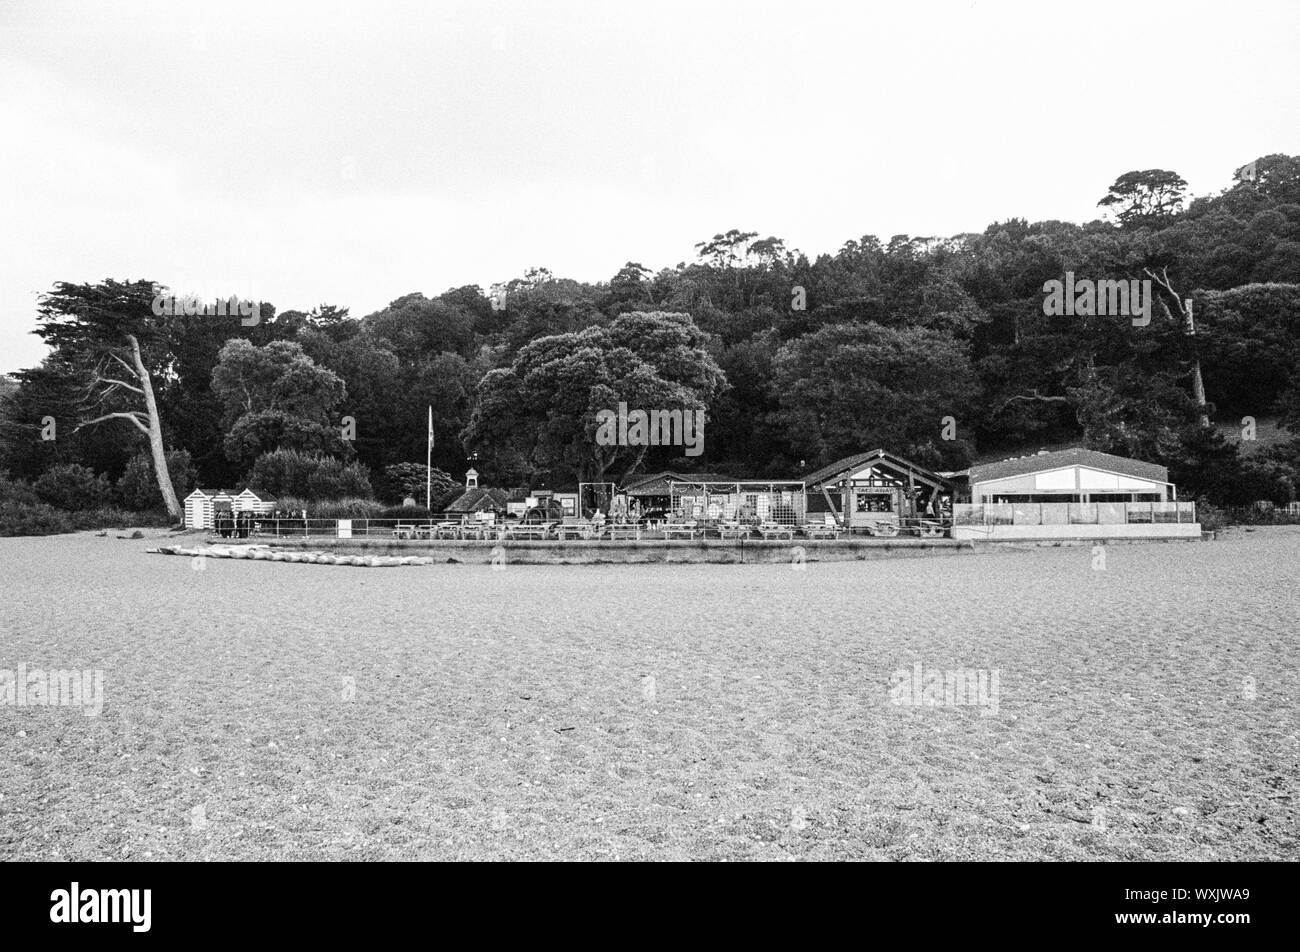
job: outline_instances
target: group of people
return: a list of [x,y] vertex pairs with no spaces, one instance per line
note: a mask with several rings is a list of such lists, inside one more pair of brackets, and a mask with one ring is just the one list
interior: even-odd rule
[[218,509],[214,515],[214,527],[219,536],[226,538],[248,538],[253,530],[253,513],[249,511],[234,512],[228,509]]

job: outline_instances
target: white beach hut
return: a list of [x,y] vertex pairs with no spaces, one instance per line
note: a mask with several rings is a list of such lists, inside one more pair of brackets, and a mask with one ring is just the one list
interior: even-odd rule
[[277,498],[267,493],[255,492],[249,488],[245,488],[233,498],[232,507],[233,511],[238,512],[248,511],[257,514],[269,514],[275,511],[277,503]]
[[197,488],[184,499],[185,527],[190,528],[198,528],[209,529],[214,528],[214,513],[218,503],[233,507],[235,497],[227,490],[216,488]]

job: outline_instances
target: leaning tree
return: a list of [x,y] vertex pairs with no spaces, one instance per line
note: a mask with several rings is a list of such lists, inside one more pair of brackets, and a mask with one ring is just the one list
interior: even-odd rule
[[148,438],[155,476],[169,515],[179,521],[182,512],[168,470],[164,441],[152,376],[166,370],[168,352],[164,321],[153,313],[153,302],[162,289],[149,280],[122,282],[109,279],[96,284],[59,283],[39,301],[40,324],[35,332],[52,347],[51,359],[80,371],[87,380],[77,429],[115,419],[127,420]]

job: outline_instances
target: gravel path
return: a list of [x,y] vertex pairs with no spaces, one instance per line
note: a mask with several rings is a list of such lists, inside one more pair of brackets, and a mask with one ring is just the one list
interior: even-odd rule
[[[1102,570],[1091,547],[1026,549],[948,558],[786,565],[340,567],[157,557],[143,552],[157,541],[78,536],[0,540],[0,669],[102,669],[103,713],[37,705],[0,707],[0,859],[388,859],[427,858],[904,859],[1297,859],[1297,812],[1300,529],[1232,533],[1218,542],[1107,546]],[[917,664],[922,672],[983,671],[986,692],[907,704]]]

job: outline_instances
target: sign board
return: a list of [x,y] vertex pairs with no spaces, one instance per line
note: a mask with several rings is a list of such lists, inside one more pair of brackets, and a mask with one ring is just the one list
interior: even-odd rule
[[338,530],[337,535],[339,539],[352,538],[352,520],[348,519],[340,519],[338,522]]

